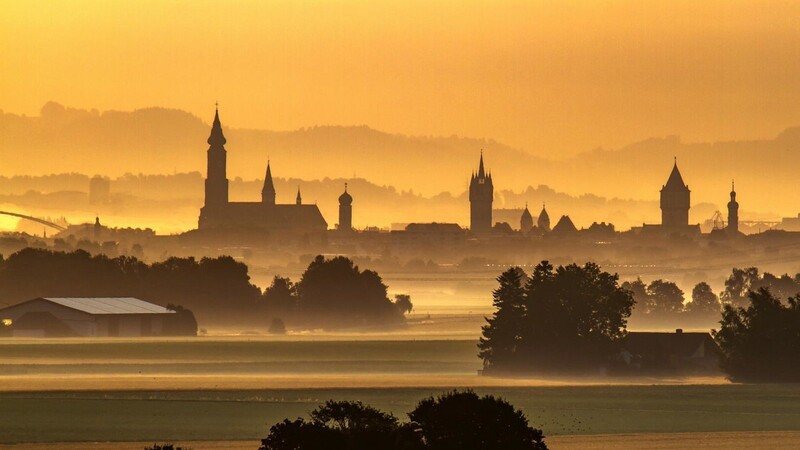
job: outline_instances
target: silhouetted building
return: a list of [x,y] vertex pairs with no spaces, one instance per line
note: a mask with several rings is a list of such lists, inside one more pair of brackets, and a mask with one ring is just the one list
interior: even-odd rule
[[553,227],[552,232],[553,235],[558,235],[562,236],[571,235],[577,233],[577,229],[571,219],[566,215],[562,215],[557,224]]
[[689,224],[688,214],[690,207],[690,190],[683,180],[675,160],[674,166],[666,184],[662,187],[661,192],[660,206],[662,211],[662,227],[666,229],[685,229]]
[[36,298],[0,310],[0,320],[9,322],[13,336],[43,337],[90,336],[155,336],[163,334],[166,318],[176,313],[158,305],[134,298]]
[[298,187],[296,198],[296,205],[302,205],[302,199],[300,191],[300,188]]
[[732,234],[737,234],[739,231],[739,220],[738,213],[739,205],[736,199],[736,195],[734,182],[732,180],[732,190],[730,193],[730,200],[727,205],[728,211],[728,218],[727,231]]
[[466,232],[460,225],[453,223],[435,223],[412,223],[406,226],[405,231],[391,231],[392,240],[395,244],[406,247],[423,247],[427,248],[443,246],[448,247],[456,246],[464,244],[466,240]]
[[493,226],[492,231],[493,235],[504,235],[508,236],[516,234],[510,224],[506,222],[498,222]]
[[718,372],[719,357],[720,351],[710,334],[706,332],[684,332],[679,328],[675,333],[655,332],[630,332],[620,341],[621,351],[618,356],[621,362],[629,368],[638,371],[656,373],[695,372]]
[[199,229],[222,228],[234,228],[295,233],[319,232],[327,230],[327,224],[316,205],[302,205],[299,195],[295,204],[276,204],[276,193],[272,178],[271,167],[268,161],[261,202],[228,202],[228,180],[226,174],[226,150],[224,146],[227,142],[223,133],[217,110],[209,138],[207,177],[205,184],[205,204],[201,210],[199,221]]
[[532,230],[533,226],[533,218],[530,212],[526,202],[526,205],[520,219],[520,231],[526,234]]
[[550,232],[550,220],[544,204],[543,203],[543,207],[537,221],[537,226],[541,232]]
[[110,179],[98,175],[91,178],[89,184],[89,203],[93,205],[106,204],[110,202]]
[[347,183],[345,183],[345,188],[344,193],[339,196],[339,222],[338,229],[344,231],[352,231],[352,203],[353,199],[347,190]]
[[493,192],[493,186],[491,174],[486,172],[484,166],[482,151],[481,153],[478,172],[472,174],[469,191],[470,207],[470,229],[472,233],[479,234],[487,234],[491,232],[492,228],[492,214]]

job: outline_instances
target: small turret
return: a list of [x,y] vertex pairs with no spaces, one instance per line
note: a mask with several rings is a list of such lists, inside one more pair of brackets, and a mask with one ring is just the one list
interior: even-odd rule
[[347,232],[352,231],[352,206],[353,198],[348,192],[346,182],[344,188],[344,193],[339,196],[339,221],[338,230]]

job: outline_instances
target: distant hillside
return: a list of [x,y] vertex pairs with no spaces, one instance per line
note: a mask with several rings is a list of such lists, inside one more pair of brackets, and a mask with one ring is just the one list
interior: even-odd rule
[[[385,133],[365,127],[316,127],[284,132],[236,129],[225,123],[224,109],[220,114],[227,141],[229,178],[263,178],[267,160],[271,159],[276,176],[321,179],[327,177],[362,177],[379,183],[431,194],[443,191],[460,191],[465,188],[471,171],[475,169],[481,149],[485,150],[495,172],[511,174],[518,165],[541,165],[545,162],[494,141],[455,137],[412,137]],[[131,112],[76,110],[52,102],[43,106],[40,117],[27,117],[6,113],[0,115],[0,167],[3,175],[60,173],[64,172],[99,173],[117,176],[126,173],[163,173],[205,171],[207,142],[213,111],[202,119],[182,111],[159,108],[142,109]]]
[[[267,158],[271,159],[276,177],[303,179],[333,179],[358,178],[431,197],[445,191],[458,195],[466,190],[470,173],[476,168],[479,151],[484,148],[487,164],[494,176],[496,188],[519,191],[531,186],[546,185],[575,197],[588,193],[610,199],[617,198],[652,202],[658,200],[658,191],[667,178],[675,156],[692,193],[693,204],[712,203],[723,207],[727,201],[731,178],[735,178],[743,210],[774,216],[796,215],[800,210],[800,190],[795,189],[797,175],[800,171],[800,128],[788,129],[774,139],[733,142],[683,143],[677,137],[653,138],[615,150],[592,150],[570,159],[544,159],[490,140],[456,137],[418,137],[384,133],[365,126],[324,126],[283,132],[236,129],[225,123],[225,110],[220,112],[227,139],[229,178],[247,180],[263,178]],[[52,102],[44,106],[39,117],[28,117],[7,113],[0,113],[0,175],[64,173],[107,174],[205,172],[206,141],[212,112],[202,119],[180,110],[149,108],[131,112],[74,110]],[[640,212],[622,210],[634,222],[646,219]]]

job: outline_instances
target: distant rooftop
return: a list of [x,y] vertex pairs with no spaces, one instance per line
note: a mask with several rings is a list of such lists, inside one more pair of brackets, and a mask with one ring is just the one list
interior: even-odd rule
[[128,297],[115,297],[101,298],[87,297],[59,298],[49,297],[43,299],[69,308],[92,314],[157,314],[174,313],[174,311],[165,308],[136,298]]

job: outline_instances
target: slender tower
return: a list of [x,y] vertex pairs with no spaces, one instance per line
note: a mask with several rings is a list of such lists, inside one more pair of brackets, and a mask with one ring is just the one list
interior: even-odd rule
[[207,177],[205,181],[205,207],[213,209],[224,206],[228,203],[228,180],[226,176],[226,151],[224,147],[226,140],[223,133],[218,113],[218,109],[216,109],[213,123],[210,135],[207,141],[209,145],[207,153]]
[[345,183],[345,191],[339,198],[339,221],[338,230],[343,231],[352,231],[352,203],[353,199],[347,190],[347,183]]
[[737,234],[739,231],[739,218],[738,213],[739,205],[736,199],[735,185],[732,179],[732,189],[730,193],[730,200],[727,205],[728,209],[728,220],[727,231],[732,234]]
[[473,173],[471,178],[469,191],[470,207],[470,228],[473,234],[487,234],[491,232],[492,220],[493,186],[491,174],[486,172],[484,166],[483,156],[481,151],[479,167],[477,174]]
[[302,199],[299,186],[298,187],[296,198],[296,205],[301,205],[302,203]]
[[270,162],[268,161],[265,178],[264,184],[262,190],[262,203],[269,205],[276,205],[276,193],[273,182],[271,171]]

